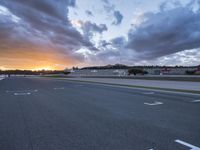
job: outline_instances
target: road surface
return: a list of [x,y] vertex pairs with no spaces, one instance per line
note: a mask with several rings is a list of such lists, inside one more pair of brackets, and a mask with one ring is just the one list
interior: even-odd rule
[[89,83],[85,83],[70,81],[50,79],[35,78],[12,77],[0,81],[0,150],[199,150],[200,144],[200,96],[196,95],[191,95],[160,92],[154,92],[143,90],[126,88],[114,87]]

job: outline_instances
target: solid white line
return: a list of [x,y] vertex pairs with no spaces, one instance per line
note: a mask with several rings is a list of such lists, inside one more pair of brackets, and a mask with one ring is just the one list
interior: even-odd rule
[[200,102],[200,100],[194,100],[190,102],[197,103],[195,102]]
[[32,93],[14,93],[15,96],[24,95],[30,95]]
[[189,150],[200,150],[200,148],[185,142],[178,139],[174,141],[180,144],[184,145],[190,148],[193,148]]
[[155,106],[156,105],[160,105],[164,103],[162,102],[156,102],[152,103],[143,103],[146,105]]

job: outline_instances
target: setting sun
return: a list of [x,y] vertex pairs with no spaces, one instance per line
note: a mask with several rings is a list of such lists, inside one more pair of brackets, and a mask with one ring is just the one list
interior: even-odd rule
[[41,67],[30,69],[33,71],[46,70],[44,71],[51,70],[55,70],[57,68],[53,68],[49,66],[44,66],[46,67]]

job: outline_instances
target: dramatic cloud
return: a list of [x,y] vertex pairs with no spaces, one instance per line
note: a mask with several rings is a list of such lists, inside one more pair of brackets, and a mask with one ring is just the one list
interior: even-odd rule
[[99,44],[99,48],[102,49],[106,48],[108,46],[113,44],[110,42],[105,41],[107,40],[100,40],[98,44]]
[[103,2],[108,4],[110,2],[107,0],[102,0]]
[[[156,1],[153,8],[149,4],[147,0],[141,3],[145,5],[140,5],[134,2],[123,5],[119,7],[122,1],[114,1],[106,0],[96,1],[88,0],[87,2],[80,0],[0,0],[0,68],[30,68],[35,65],[47,68],[52,65],[57,66],[67,66],[81,65],[97,63],[102,64],[113,63],[140,64],[172,64],[172,58],[177,60],[173,63],[190,64],[198,64],[200,57],[200,25],[200,0],[192,0],[187,3],[180,1],[167,1],[161,4],[161,0]],[[126,10],[130,10],[134,7],[133,11],[127,14]],[[123,25],[119,26],[123,20]]]
[[118,11],[114,11],[114,20],[112,24],[115,25],[117,25],[121,24],[123,17],[123,15]]
[[143,16],[144,20],[141,24],[129,31],[128,38],[127,48],[133,49],[135,51],[144,59],[151,59],[171,54],[181,51],[192,49],[200,47],[200,9],[194,11],[193,7],[190,5],[185,6],[175,5],[174,8],[168,9],[163,9],[167,7],[162,5],[162,9],[158,12],[154,13],[145,13]]
[[91,11],[87,10],[84,12],[88,15],[87,16],[91,17],[89,16],[93,16],[93,13]]
[[113,20],[112,25],[117,25],[121,24],[122,20],[123,20],[123,16],[120,11],[115,9],[115,5],[111,4],[110,1],[106,0],[102,0],[102,1],[104,4],[104,9],[107,13],[112,15],[113,16]]
[[81,56],[77,56],[74,52],[82,47],[86,47],[91,50],[96,50],[91,43],[80,34],[71,24],[68,18],[68,7],[75,7],[75,0],[58,0],[60,1],[52,0],[0,0],[0,38],[1,42],[0,47],[0,56],[5,55],[9,56],[10,54],[17,53],[30,52],[30,54],[34,52],[37,53],[43,51],[44,55],[50,51],[52,51],[56,54],[71,60],[75,59],[82,60]]
[[200,55],[200,49],[191,49],[193,50],[188,50],[179,52],[175,54],[167,55],[169,56],[164,56],[160,58],[156,59],[157,60],[153,62],[153,64],[164,65],[175,65],[179,64],[184,65],[199,65]]
[[88,39],[92,38],[95,33],[97,33],[101,34],[105,31],[107,31],[107,26],[104,24],[97,25],[96,23],[92,23],[89,21],[84,22],[80,21],[78,22],[81,24],[81,28],[85,37],[86,38],[90,38]]
[[174,3],[170,4],[168,3],[162,4],[159,11],[140,14],[140,20],[133,24],[131,28],[128,33],[127,37],[121,36],[112,39],[108,41],[104,40],[100,41],[98,49],[102,49],[95,54],[89,57],[91,62],[95,60],[95,62],[102,64],[106,61],[108,63],[120,63],[140,65],[147,65],[151,64],[156,65],[177,65],[175,64],[190,65],[199,64],[200,56],[199,49],[200,51],[200,22],[198,18],[200,18],[200,11],[198,6],[192,3],[183,6],[178,3]]
[[111,39],[112,46],[119,48],[123,48],[126,43],[126,39],[125,38],[121,36],[122,37],[117,37],[113,39]]

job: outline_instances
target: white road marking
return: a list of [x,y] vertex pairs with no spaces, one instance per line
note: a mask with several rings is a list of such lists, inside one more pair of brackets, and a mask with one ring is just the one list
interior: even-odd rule
[[160,105],[164,103],[162,102],[157,102],[157,101],[153,103],[145,103],[143,104],[153,106],[156,105]]
[[63,87],[56,87],[58,88],[54,88],[54,90],[63,90],[65,88]]
[[29,93],[14,93],[15,96],[26,95],[30,95],[32,93],[27,92]]
[[178,139],[174,141],[176,142],[183,145],[188,147],[192,149],[189,150],[200,150],[200,148],[185,142]]
[[142,93],[148,95],[154,94],[154,92],[144,92],[146,93]]
[[200,100],[195,100],[191,101],[191,102],[195,103],[200,102]]
[[6,93],[20,93],[33,92],[38,92],[37,88],[36,90],[21,90],[11,91],[7,90]]

